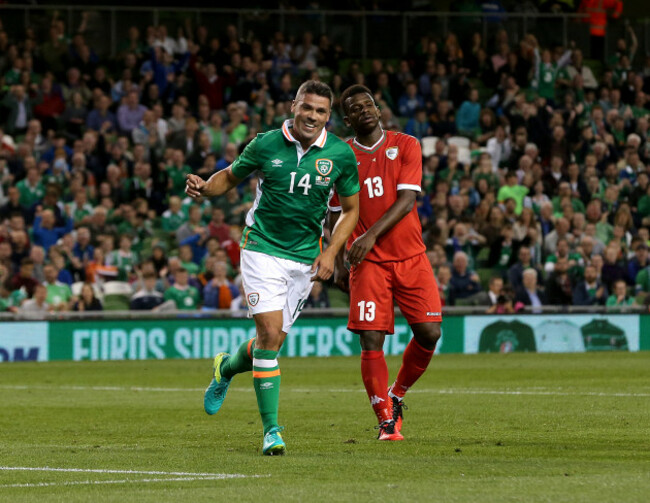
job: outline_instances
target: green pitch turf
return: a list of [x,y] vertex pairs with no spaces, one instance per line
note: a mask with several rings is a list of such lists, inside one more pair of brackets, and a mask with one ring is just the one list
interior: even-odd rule
[[[285,457],[267,458],[260,456],[262,436],[250,374],[236,377],[220,414],[210,417],[202,411],[203,390],[210,380],[210,361],[149,361],[82,363],[0,364],[0,502],[241,502],[315,501],[568,502],[650,502],[650,353],[614,354],[436,356],[428,372],[409,394],[401,444],[375,441],[374,418],[362,388],[358,358],[283,359],[280,417],[289,451]],[[392,377],[399,366],[398,357],[388,360]]]

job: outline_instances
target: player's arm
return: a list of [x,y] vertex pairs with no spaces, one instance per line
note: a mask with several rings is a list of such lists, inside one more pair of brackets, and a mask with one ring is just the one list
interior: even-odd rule
[[220,196],[236,186],[243,180],[232,173],[232,165],[227,168],[220,171],[214,174],[206,181],[197,175],[191,174],[187,175],[186,187],[185,191],[187,195],[193,198],[204,197],[209,197]]
[[[349,272],[345,266],[345,246],[342,246],[335,258],[335,267],[333,275],[333,283],[344,292],[349,292]],[[331,236],[340,216],[341,208],[337,194],[331,200],[328,215],[328,228]]]
[[[339,253],[356,226],[359,218],[359,199],[358,192],[350,196],[343,196],[339,195],[341,206],[341,212],[337,217],[332,229],[332,233],[329,245],[326,250],[317,257],[312,267],[312,272],[315,273],[311,280],[328,280],[334,271],[335,262]],[[330,224],[332,221],[333,216],[330,216]]]
[[376,240],[391,229],[407,215],[410,213],[416,201],[417,194],[416,191],[408,189],[398,190],[396,202],[362,235],[353,242],[348,254],[348,260],[351,265],[359,265],[375,244]]

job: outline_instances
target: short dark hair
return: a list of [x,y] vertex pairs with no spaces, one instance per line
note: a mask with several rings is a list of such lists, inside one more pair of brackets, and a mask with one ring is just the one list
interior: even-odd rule
[[368,94],[372,97],[373,95],[371,90],[367,87],[359,84],[355,84],[345,89],[341,95],[340,100],[341,106],[345,114],[349,113],[348,112],[348,108],[346,104],[347,99],[355,95],[360,94]]
[[302,95],[307,94],[315,94],[315,95],[328,98],[330,102],[330,106],[332,105],[334,98],[333,93],[330,87],[326,84],[322,82],[314,80],[309,80],[305,82],[298,88],[295,99],[298,100]]

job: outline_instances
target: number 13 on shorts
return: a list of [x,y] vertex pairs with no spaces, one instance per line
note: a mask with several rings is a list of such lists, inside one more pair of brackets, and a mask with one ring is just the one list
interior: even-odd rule
[[375,320],[376,310],[376,306],[375,302],[362,300],[362,301],[358,302],[357,305],[359,309],[359,321],[368,321],[370,322]]

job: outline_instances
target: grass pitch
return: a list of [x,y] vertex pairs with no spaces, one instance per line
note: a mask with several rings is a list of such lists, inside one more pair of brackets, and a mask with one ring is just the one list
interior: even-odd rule
[[[261,427],[250,375],[236,376],[220,414],[209,418],[202,410],[203,390],[210,380],[210,361],[184,360],[81,363],[16,363],[0,365],[0,502],[127,502],[352,501],[535,502],[539,501],[642,502],[650,501],[650,353],[560,355],[536,354],[435,356],[428,372],[407,395],[403,443],[378,443],[373,416],[361,383],[358,358],[283,359],[280,418],[289,452],[283,457],[261,457]],[[399,358],[388,359],[392,377],[398,368]]]

